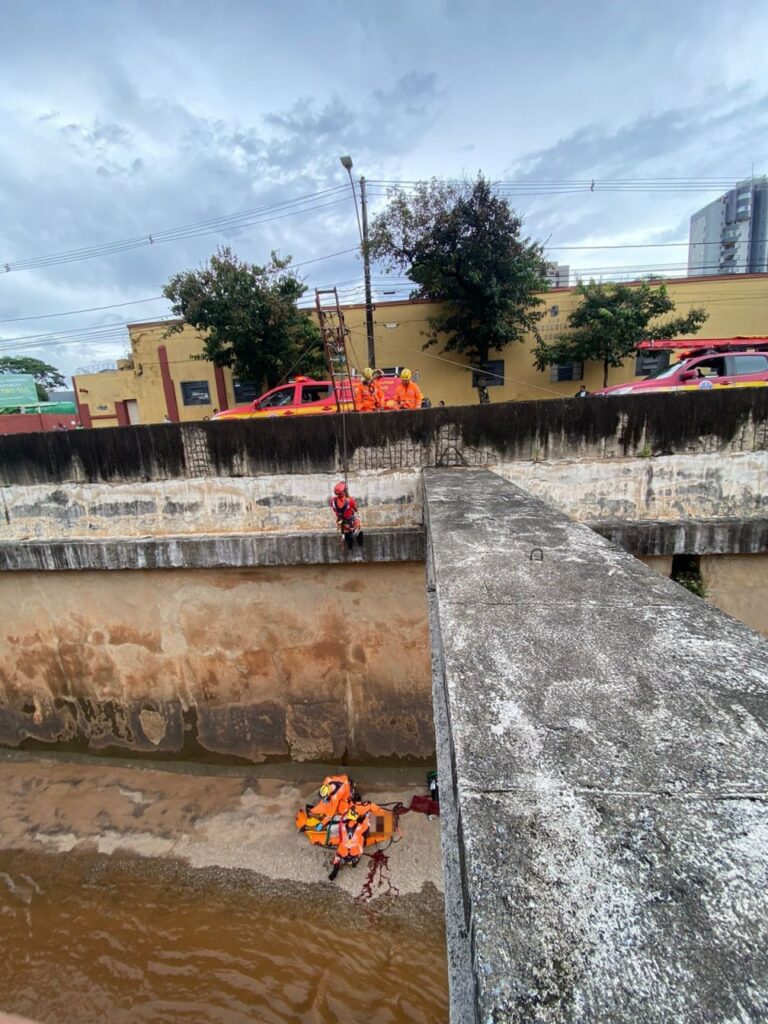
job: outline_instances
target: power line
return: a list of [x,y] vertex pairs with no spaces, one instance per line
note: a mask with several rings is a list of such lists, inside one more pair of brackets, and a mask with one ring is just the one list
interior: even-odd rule
[[[163,300],[168,301],[165,296],[155,296],[146,298],[133,300],[96,307],[64,311],[53,313],[33,315],[0,320],[0,324],[14,323],[31,320],[62,317],[82,313],[120,308],[131,305]],[[357,246],[351,248],[290,264],[289,270],[359,251]]]
[[166,298],[163,296],[155,296],[155,297],[133,300],[96,307],[92,307],[75,310],[64,311],[56,313],[42,314],[22,317],[18,317],[0,320],[0,324],[5,324],[40,319],[55,318],[77,314],[97,311],[101,311],[160,300]]
[[[0,268],[8,273],[22,270],[39,268],[86,260],[131,250],[136,248],[240,228],[326,208],[346,202],[346,185],[332,188],[293,199],[269,204],[241,212],[160,231],[149,231],[141,235],[99,245],[64,251],[38,257],[0,260]],[[331,198],[342,193],[342,198]]]

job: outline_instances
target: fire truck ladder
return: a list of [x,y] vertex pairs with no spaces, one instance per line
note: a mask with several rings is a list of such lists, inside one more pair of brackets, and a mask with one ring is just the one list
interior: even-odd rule
[[357,410],[352,374],[349,362],[347,343],[350,330],[346,327],[336,288],[328,289],[315,289],[316,308],[323,344],[325,359],[329,374],[332,381],[338,411],[343,413],[345,410],[341,399],[342,389],[348,390],[353,409]]

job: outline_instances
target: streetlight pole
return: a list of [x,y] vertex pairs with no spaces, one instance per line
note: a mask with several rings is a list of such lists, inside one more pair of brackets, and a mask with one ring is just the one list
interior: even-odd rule
[[339,160],[348,173],[352,189],[361,243],[364,271],[368,363],[371,368],[375,368],[375,347],[369,247],[368,230],[367,201],[364,176],[359,179],[362,214],[362,221],[358,207],[356,190],[352,175],[353,162],[351,156],[343,156]]

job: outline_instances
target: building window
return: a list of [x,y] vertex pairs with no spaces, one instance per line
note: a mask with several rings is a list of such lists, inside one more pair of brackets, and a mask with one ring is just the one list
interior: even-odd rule
[[194,405],[210,405],[209,383],[205,380],[200,381],[185,381],[180,383],[183,404],[187,406]]
[[667,350],[650,350],[646,351],[640,351],[637,353],[634,372],[635,376],[645,377],[667,368],[670,364],[671,353]]
[[473,370],[472,379],[472,388],[482,387],[499,386],[504,384],[504,360],[491,360],[481,364],[479,369]]
[[236,403],[251,403],[262,394],[260,387],[256,383],[249,381],[242,381],[237,379],[233,379],[233,392]]
[[583,362],[579,361],[569,361],[562,363],[553,365],[550,369],[550,382],[574,381],[583,379]]

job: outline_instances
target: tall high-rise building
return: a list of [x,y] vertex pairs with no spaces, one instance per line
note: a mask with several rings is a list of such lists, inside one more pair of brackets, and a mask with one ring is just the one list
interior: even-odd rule
[[690,220],[688,270],[689,275],[713,275],[731,273],[753,273],[768,272],[768,177],[748,178],[693,215]]

